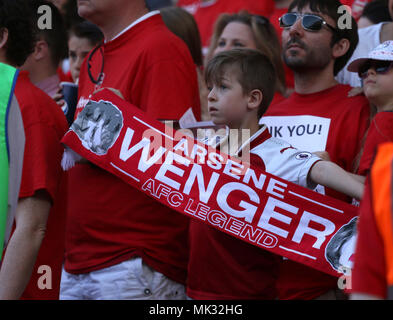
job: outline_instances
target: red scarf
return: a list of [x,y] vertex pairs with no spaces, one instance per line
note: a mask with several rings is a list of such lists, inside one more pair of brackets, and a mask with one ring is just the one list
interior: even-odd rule
[[108,90],[103,90],[93,97],[79,115],[63,139],[63,143],[88,160],[105,170],[114,174],[132,186],[172,209],[216,228],[223,232],[264,249],[332,275],[340,275],[340,256],[350,257],[353,248],[347,244],[355,233],[357,208],[348,204],[299,186],[272,175],[237,159],[228,156],[153,119],[136,107],[123,100]]

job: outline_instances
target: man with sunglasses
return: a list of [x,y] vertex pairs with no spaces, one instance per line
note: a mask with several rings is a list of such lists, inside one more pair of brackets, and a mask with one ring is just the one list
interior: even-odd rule
[[[188,219],[153,200],[108,172],[87,163],[78,163],[69,172],[68,222],[67,227],[65,261],[62,277],[60,299],[185,299],[184,285],[186,276],[188,253],[187,243],[188,233]],[[200,113],[199,94],[196,69],[187,46],[166,27],[158,11],[148,11],[144,0],[77,0],[79,15],[97,25],[104,34],[104,43],[91,51],[81,67],[79,82],[79,101],[75,115],[79,114],[96,90],[106,87],[118,90],[125,100],[140,108],[150,116],[160,120],[178,120],[190,107],[198,120]]]
[[[268,126],[272,135],[290,142],[294,147],[313,152],[327,151],[331,160],[347,171],[353,171],[353,163],[368,125],[369,115],[368,101],[362,96],[347,98],[350,87],[338,84],[334,77],[348,61],[358,42],[356,23],[352,18],[353,29],[342,29],[338,28],[340,2],[335,0],[294,0],[290,6],[287,14],[281,17],[283,56],[285,62],[294,72],[295,92],[287,99],[270,107],[261,121]],[[278,285],[279,299],[338,299],[341,293],[337,288],[338,279],[288,260],[282,261]],[[314,190],[350,203],[347,197],[332,190],[319,186]]]

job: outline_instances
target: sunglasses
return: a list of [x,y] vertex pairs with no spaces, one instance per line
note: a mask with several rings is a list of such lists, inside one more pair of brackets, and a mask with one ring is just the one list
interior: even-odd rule
[[301,19],[303,29],[308,31],[315,32],[321,30],[324,26],[328,28],[335,33],[337,30],[326,22],[324,19],[317,15],[311,14],[303,14],[291,12],[285,14],[279,18],[279,23],[281,28],[289,28],[293,26],[300,17]]
[[393,66],[393,61],[370,60],[369,60],[359,67],[358,74],[361,79],[363,79],[367,78],[369,69],[373,68],[377,74],[384,74],[388,73]]

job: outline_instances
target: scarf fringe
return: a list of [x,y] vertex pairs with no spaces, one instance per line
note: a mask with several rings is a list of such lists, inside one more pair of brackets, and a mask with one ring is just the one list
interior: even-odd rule
[[66,147],[64,151],[63,156],[61,161],[61,165],[64,171],[66,171],[70,169],[76,165],[74,164],[82,159],[82,158],[80,155],[71,149],[67,147]]

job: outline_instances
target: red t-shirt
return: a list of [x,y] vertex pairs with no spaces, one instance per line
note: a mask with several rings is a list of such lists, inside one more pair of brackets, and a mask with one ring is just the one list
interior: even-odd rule
[[204,48],[208,47],[215,23],[220,14],[225,13],[236,13],[242,10],[247,10],[249,13],[261,15],[269,17],[274,8],[274,1],[272,0],[257,1],[253,0],[213,0],[201,4],[197,9],[194,16],[200,32],[202,45]]
[[371,167],[378,145],[384,142],[393,142],[393,112],[378,112],[372,120],[368,131],[366,140],[364,146],[363,153],[361,158],[359,167],[358,174],[365,176],[367,174]]
[[370,180],[368,179],[363,197],[361,202],[358,226],[358,234],[357,238],[354,265],[351,276],[351,293],[360,293],[378,296],[382,298],[386,298],[387,289],[386,278],[384,245],[376,223],[372,202],[371,187]]
[[69,70],[67,73],[63,73],[65,72],[59,67],[57,70],[57,74],[60,80],[60,82],[74,82],[71,75],[71,73]]
[[[188,257],[187,239],[188,235],[188,218],[175,212],[150,198],[113,175],[93,165],[87,164],[77,164],[69,173],[69,194],[65,268],[68,272],[78,274],[100,269],[122,262],[134,256],[141,256],[148,265],[172,279],[179,282],[185,282]],[[195,65],[185,44],[168,30],[159,15],[155,14],[138,23],[113,40],[106,43],[103,48],[105,62],[103,83],[101,87],[111,87],[120,91],[126,100],[139,107],[149,115],[158,119],[178,119],[191,107],[198,120],[200,112],[198,84]],[[88,77],[86,60],[81,68],[78,111],[82,109],[95,87]],[[96,78],[101,68],[102,59],[99,49],[92,60],[92,73]]]
[[[321,92],[305,95],[294,93],[287,99],[280,103],[271,106],[267,111],[262,120],[270,129],[273,136],[279,137],[289,142],[296,148],[313,152],[326,150],[329,154],[332,161],[348,171],[353,171],[354,160],[359,151],[361,142],[369,123],[369,104],[365,96],[347,97],[348,92],[351,88],[345,85],[337,85]],[[313,299],[330,290],[337,287],[337,278],[328,275],[297,263],[285,259],[282,264],[278,283],[279,299]],[[326,189],[326,194],[348,202],[348,197],[333,190]]]
[[[64,202],[65,197],[64,190],[65,182],[63,172],[60,165],[63,149],[60,140],[68,129],[68,125],[64,114],[55,102],[47,95],[31,83],[27,72],[21,71],[18,78],[15,89],[15,94],[21,109],[26,138],[21,185],[19,198],[32,197],[37,190],[46,190],[50,196],[53,204],[48,217],[46,234],[42,243],[29,283],[21,299],[58,299],[62,265],[64,257],[65,218],[66,210]],[[47,281],[51,281],[52,288],[41,289],[38,283],[41,276],[47,277],[46,285],[50,285]],[[40,270],[40,266],[50,266],[50,271],[46,269]]]
[[189,13],[194,14],[199,6],[200,2],[200,0],[178,0],[176,4],[176,6],[180,7],[184,9],[189,12]]
[[285,100],[286,99],[281,93],[277,92],[276,92],[270,105],[273,105],[281,102]]

